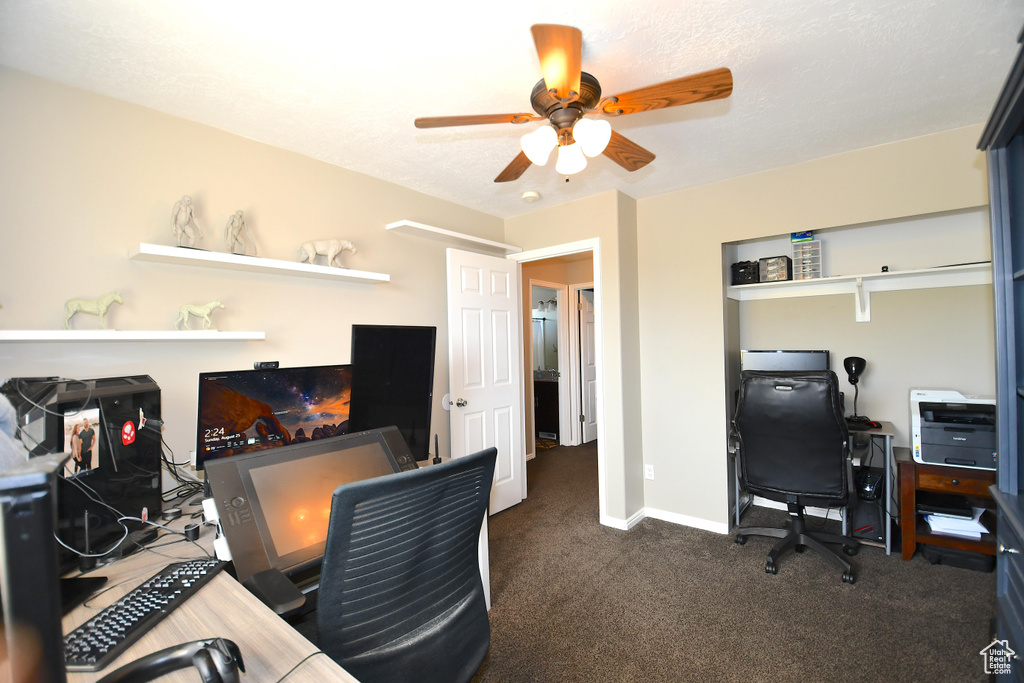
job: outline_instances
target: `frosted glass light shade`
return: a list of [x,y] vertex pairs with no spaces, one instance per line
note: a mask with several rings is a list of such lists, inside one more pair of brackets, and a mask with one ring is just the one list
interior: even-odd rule
[[551,126],[546,125],[522,136],[521,141],[521,148],[531,162],[542,167],[547,163],[551,153],[558,143],[558,135]]
[[595,157],[601,154],[609,143],[612,131],[609,121],[583,118],[576,123],[573,130],[573,137],[579,143],[584,154],[588,157]]
[[559,174],[566,175],[571,175],[580,172],[586,167],[587,163],[586,158],[579,143],[559,147],[556,165],[556,170]]

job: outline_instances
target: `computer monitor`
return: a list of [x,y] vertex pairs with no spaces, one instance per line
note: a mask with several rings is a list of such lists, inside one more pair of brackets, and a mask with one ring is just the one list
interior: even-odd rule
[[350,365],[319,366],[201,373],[199,377],[196,452],[196,467],[201,470],[211,460],[348,433],[352,375]]
[[360,431],[393,425],[398,427],[416,460],[426,460],[429,455],[436,332],[436,327],[391,325],[353,325],[351,358],[353,373],[351,423],[352,431]]
[[33,457],[64,452],[69,454],[57,480],[58,536],[65,546],[60,549],[61,568],[66,570],[78,564],[78,553],[101,553],[113,547],[130,530],[140,529],[143,523],[130,520],[118,521],[121,516],[140,518],[157,516],[162,512],[161,481],[162,438],[159,427],[161,416],[161,391],[152,377],[142,375],[81,380],[57,378],[12,378],[0,390],[10,400],[16,411],[18,424],[17,437]]
[[830,370],[829,351],[825,350],[740,350],[740,370],[772,371],[777,370],[783,371],[798,370]]
[[417,468],[416,462],[397,428],[391,427],[301,443],[206,462],[205,475],[239,581],[244,581],[254,574],[270,568],[290,576],[319,565],[323,558],[333,491],[341,484]]

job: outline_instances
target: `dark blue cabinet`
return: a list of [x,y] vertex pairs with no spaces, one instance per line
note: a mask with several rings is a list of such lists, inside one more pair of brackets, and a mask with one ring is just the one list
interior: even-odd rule
[[979,145],[987,153],[990,198],[996,338],[998,484],[993,494],[999,510],[997,548],[997,638],[1003,640],[1016,655],[1009,675],[999,676],[1000,680],[1024,681],[1024,478],[1024,469],[1019,464],[1024,449],[1024,290],[1024,51],[1019,51],[1011,72],[998,99]]

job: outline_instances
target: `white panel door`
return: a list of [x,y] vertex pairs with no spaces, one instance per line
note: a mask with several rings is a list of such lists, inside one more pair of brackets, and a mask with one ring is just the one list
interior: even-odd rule
[[580,295],[580,330],[583,420],[583,443],[587,443],[597,438],[596,348],[594,294],[594,290],[581,290]]
[[494,445],[498,452],[490,504],[490,515],[522,502],[524,494],[524,479],[522,446],[523,428],[520,403],[522,382],[518,287],[515,263],[502,258],[451,249],[447,249],[448,295],[450,423],[452,457],[459,457]]

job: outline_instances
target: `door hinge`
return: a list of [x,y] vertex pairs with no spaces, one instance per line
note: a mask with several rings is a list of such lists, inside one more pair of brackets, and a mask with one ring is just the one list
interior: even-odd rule
[[585,422],[585,416],[584,414],[580,414],[579,419],[580,422],[583,423]]

